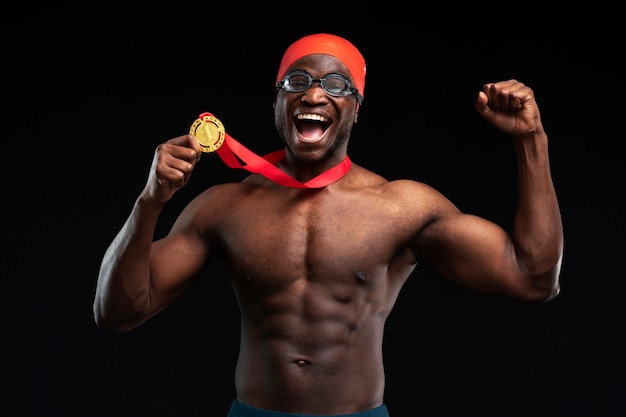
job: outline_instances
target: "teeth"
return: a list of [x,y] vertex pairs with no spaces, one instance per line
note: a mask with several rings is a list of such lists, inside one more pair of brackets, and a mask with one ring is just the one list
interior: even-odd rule
[[306,120],[322,122],[326,122],[329,120],[325,117],[320,115],[314,114],[300,114],[296,117],[300,120]]

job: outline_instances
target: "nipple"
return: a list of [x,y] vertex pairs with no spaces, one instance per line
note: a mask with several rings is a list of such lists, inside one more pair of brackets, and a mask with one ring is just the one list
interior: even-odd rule
[[298,365],[298,366],[303,367],[308,364],[308,362],[304,360],[300,359],[302,360],[298,360],[294,362]]

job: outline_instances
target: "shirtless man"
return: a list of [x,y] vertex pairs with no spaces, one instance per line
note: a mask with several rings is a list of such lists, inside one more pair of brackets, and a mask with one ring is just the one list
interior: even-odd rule
[[101,265],[93,307],[96,325],[115,331],[131,331],[187,292],[207,263],[217,259],[226,266],[241,312],[241,342],[235,377],[236,395],[228,416],[345,415],[364,417],[389,416],[384,400],[385,383],[382,352],[384,324],[403,285],[420,260],[459,285],[528,302],[544,302],[558,295],[563,239],[560,213],[549,167],[548,144],[532,89],[517,80],[487,83],[477,95],[475,109],[486,120],[512,139],[518,159],[519,199],[512,234],[490,221],[462,212],[443,195],[426,184],[409,180],[390,181],[350,161],[347,152],[352,126],[356,123],[364,92],[365,62],[358,50],[345,39],[326,33],[302,37],[287,49],[279,66],[275,103],[275,126],[287,152],[275,166],[301,184],[343,166],[339,176],[315,187],[281,185],[262,173],[252,173],[240,182],[212,186],[198,195],[180,214],[166,237],[154,241],[155,225],[164,206],[188,181],[202,153],[198,140],[189,134],[173,138],[157,147],[145,187],[136,200],[129,217],[105,253]]

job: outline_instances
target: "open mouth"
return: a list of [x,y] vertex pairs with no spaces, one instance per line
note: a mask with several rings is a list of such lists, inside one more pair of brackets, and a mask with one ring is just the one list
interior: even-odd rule
[[330,125],[330,121],[327,117],[316,114],[298,114],[295,125],[302,138],[306,140],[312,140],[319,139]]

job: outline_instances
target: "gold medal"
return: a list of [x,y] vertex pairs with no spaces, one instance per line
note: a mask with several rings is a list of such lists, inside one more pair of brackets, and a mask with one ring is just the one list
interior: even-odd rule
[[191,125],[190,132],[198,141],[200,143],[203,152],[214,152],[223,144],[225,137],[225,129],[221,121],[209,113],[202,113],[198,119]]

